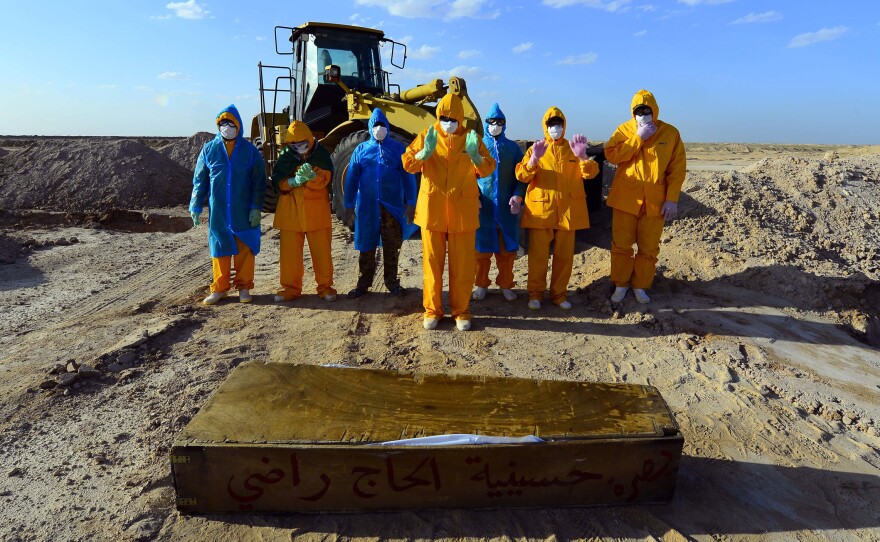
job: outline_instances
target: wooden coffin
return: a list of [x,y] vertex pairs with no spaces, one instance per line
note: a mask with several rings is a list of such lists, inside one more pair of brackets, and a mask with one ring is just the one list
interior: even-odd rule
[[[414,374],[377,370],[250,362],[238,366],[175,440],[170,458],[179,511],[187,513],[266,512],[423,508],[551,507],[664,502],[672,498],[684,439],[660,393],[652,386],[436,374]],[[389,441],[447,434],[473,434],[502,437],[538,436],[545,442],[432,446],[382,445]]]

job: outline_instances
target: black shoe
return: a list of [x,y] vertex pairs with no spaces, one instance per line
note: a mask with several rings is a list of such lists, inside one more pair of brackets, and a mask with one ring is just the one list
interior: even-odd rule
[[402,296],[406,294],[406,289],[403,287],[399,285],[398,285],[390,289],[389,288],[389,293],[396,296]]
[[355,288],[348,292],[347,297],[349,299],[356,299],[364,295],[367,291],[366,289],[356,288]]

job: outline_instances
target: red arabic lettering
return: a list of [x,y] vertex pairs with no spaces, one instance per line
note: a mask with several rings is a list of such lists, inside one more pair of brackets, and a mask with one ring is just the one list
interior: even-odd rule
[[[354,492],[358,497],[365,498],[370,498],[374,497],[379,493],[368,493],[360,487],[361,480],[368,476],[379,474],[382,470],[368,467],[354,467],[352,470],[352,474],[359,473],[363,473],[354,482],[352,488]],[[374,480],[367,480],[366,483],[370,488],[374,488],[378,483]]]
[[278,469],[272,469],[265,476],[258,473],[252,474],[246,478],[243,485],[245,489],[252,493],[248,495],[237,494],[233,489],[233,485],[234,475],[231,476],[228,482],[227,489],[228,494],[235,500],[242,503],[253,502],[259,499],[265,493],[265,488],[253,482],[255,481],[265,485],[274,484],[279,482],[284,478],[285,473]]
[[643,465],[643,472],[634,476],[631,483],[632,491],[626,500],[629,502],[633,501],[638,497],[639,491],[639,483],[644,482],[650,483],[654,481],[666,472],[673,459],[672,453],[667,450],[662,450],[658,453],[666,458],[666,462],[655,473],[654,468],[654,461],[649,458],[644,460]]
[[[325,473],[321,473],[320,478],[324,485],[324,487],[314,494],[309,496],[299,497],[300,500],[310,501],[314,502],[320,500],[326,493],[329,489],[331,482],[330,478]],[[295,452],[290,455],[291,475],[291,479],[293,487],[298,487],[300,481],[298,461],[296,453]]]
[[402,485],[397,483],[394,474],[393,459],[389,456],[386,461],[388,480],[389,485],[394,492],[404,491],[412,488],[418,486],[431,484],[431,480],[415,477],[415,474],[421,470],[426,463],[430,463],[431,474],[433,478],[433,483],[435,491],[440,489],[441,483],[439,469],[437,465],[436,458],[432,457],[426,458],[419,463],[410,473],[401,479],[410,484]]

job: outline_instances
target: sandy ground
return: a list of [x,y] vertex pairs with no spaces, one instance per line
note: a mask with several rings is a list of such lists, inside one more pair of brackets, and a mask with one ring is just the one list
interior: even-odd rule
[[[232,297],[214,308],[199,305],[211,277],[205,227],[187,229],[185,207],[107,216],[2,209],[0,255],[10,262],[0,268],[0,540],[478,540],[880,540],[880,260],[877,253],[880,148],[709,145],[689,144],[691,165],[680,217],[666,228],[653,301],[646,309],[629,297],[618,307],[607,302],[610,231],[605,211],[591,218],[595,227],[579,235],[568,313],[553,307],[529,312],[524,298],[509,304],[494,287],[485,301],[473,302],[474,330],[462,333],[446,318],[435,332],[421,328],[421,254],[418,240],[405,242],[401,260],[402,284],[412,291],[403,298],[389,297],[377,275],[374,292],[358,300],[327,303],[316,298],[307,262],[305,297],[284,305],[271,301],[277,282],[278,235],[265,214],[263,249],[257,260],[255,302],[245,306]],[[190,517],[174,510],[168,451],[173,439],[235,366],[249,360],[467,374],[650,384],[660,388],[686,440],[675,498],[667,505],[567,509],[223,516]],[[348,229],[336,223],[333,244],[337,288],[343,293],[356,284],[357,258]],[[526,258],[515,262],[519,293],[524,293]],[[813,185],[797,176],[804,171],[823,182]],[[18,153],[19,147],[7,146],[0,154]]]

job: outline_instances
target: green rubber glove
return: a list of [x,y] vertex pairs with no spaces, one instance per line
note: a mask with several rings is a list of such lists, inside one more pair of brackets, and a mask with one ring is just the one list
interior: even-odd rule
[[482,163],[483,159],[479,152],[479,136],[473,129],[466,135],[466,151],[470,157],[474,165],[478,166]]
[[298,169],[295,175],[295,179],[294,186],[302,186],[310,180],[315,178],[316,174],[309,163],[305,163]]
[[251,209],[249,215],[249,220],[251,227],[255,228],[260,225],[261,217],[261,213],[259,209]]
[[425,136],[423,149],[416,154],[416,158],[421,161],[427,160],[433,153],[435,149],[437,141],[437,133],[432,124]]
[[199,214],[194,212],[190,213],[194,227],[196,227],[200,225],[200,221]]

